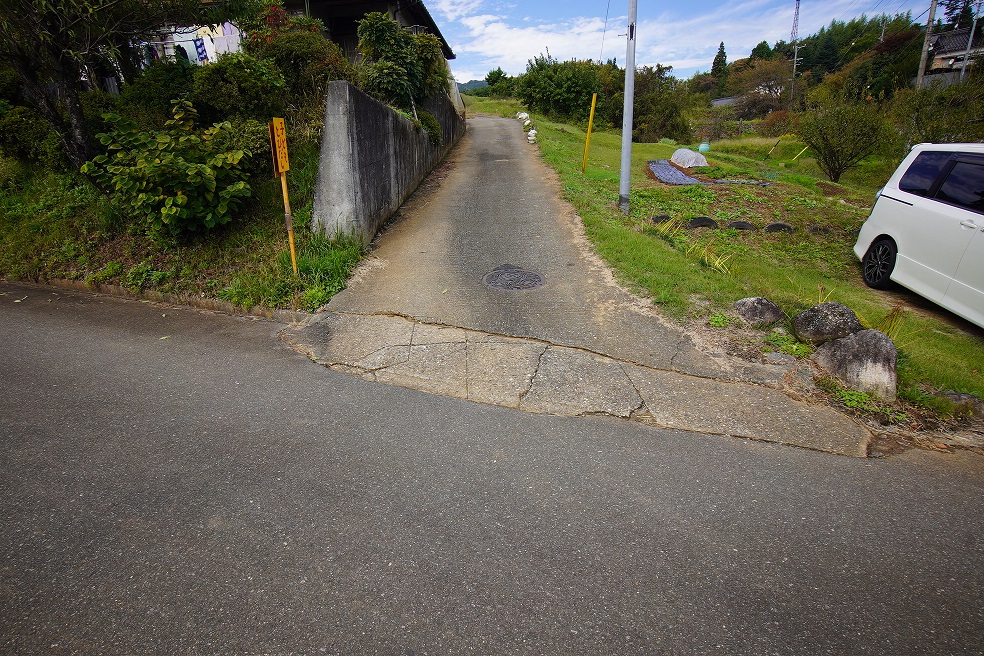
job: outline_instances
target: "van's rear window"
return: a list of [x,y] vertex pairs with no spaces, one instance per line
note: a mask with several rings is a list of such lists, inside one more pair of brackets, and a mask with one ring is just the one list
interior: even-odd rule
[[917,156],[900,180],[899,185],[900,190],[922,196],[928,196],[929,190],[938,177],[941,171],[955,153],[951,152],[944,152],[924,151]]
[[937,194],[938,199],[979,212],[984,212],[984,165],[961,161],[956,163]]

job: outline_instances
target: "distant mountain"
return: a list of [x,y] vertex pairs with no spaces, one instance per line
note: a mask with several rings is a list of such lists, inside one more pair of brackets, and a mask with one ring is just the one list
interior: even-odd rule
[[459,91],[465,91],[480,88],[487,86],[487,83],[483,80],[472,80],[465,83],[458,83]]

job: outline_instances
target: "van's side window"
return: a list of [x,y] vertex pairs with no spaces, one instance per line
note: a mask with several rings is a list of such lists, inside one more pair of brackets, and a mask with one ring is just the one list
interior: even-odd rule
[[942,152],[924,151],[917,156],[899,181],[899,189],[906,192],[922,196],[929,196],[929,190],[938,177],[944,167],[955,153],[949,152]]
[[984,165],[967,162],[957,162],[941,186],[936,196],[937,199],[975,211],[984,213]]

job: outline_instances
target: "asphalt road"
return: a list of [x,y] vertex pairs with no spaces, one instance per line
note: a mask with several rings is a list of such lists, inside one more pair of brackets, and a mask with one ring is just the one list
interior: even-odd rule
[[980,456],[910,453],[883,460],[861,460],[766,444],[657,430],[616,420],[535,415],[375,384],[331,372],[280,345],[275,324],[119,300],[0,283],[0,652],[12,654],[888,654],[984,654],[984,469]]

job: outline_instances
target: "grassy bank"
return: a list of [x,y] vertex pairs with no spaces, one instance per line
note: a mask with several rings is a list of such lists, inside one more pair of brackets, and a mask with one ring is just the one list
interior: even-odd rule
[[[852,307],[867,326],[889,330],[900,349],[900,387],[904,397],[920,402],[929,388],[962,391],[984,397],[984,342],[981,331],[960,320],[943,321],[914,307],[893,313],[897,297],[865,287],[852,248],[859,228],[867,216],[876,191],[894,169],[894,162],[870,161],[846,175],[839,186],[827,183],[807,153],[794,160],[804,146],[788,136],[766,157],[777,140],[749,138],[712,144],[707,169],[698,169],[701,178],[764,181],[770,185],[726,184],[675,187],[656,182],[646,174],[648,160],[670,158],[677,144],[633,144],[630,215],[626,216],[617,209],[621,138],[617,132],[601,132],[593,134],[587,170],[581,173],[585,129],[534,117],[543,159],[559,173],[565,195],[582,217],[588,237],[622,282],[660,307],[663,313],[682,323],[695,322],[723,329],[736,322],[732,303],[746,296],[767,296],[792,315],[822,301],[836,301]],[[470,111],[510,116],[520,109],[516,103],[469,98]],[[721,228],[686,230],[683,224],[696,217],[712,217]],[[795,227],[795,233],[765,233],[764,226],[779,222]],[[747,232],[726,227],[732,221],[749,222],[759,229]],[[761,333],[762,349],[780,347],[774,337]],[[926,305],[917,297],[899,292],[913,306]],[[889,329],[886,319],[901,316]],[[653,217],[670,217],[670,221],[654,222]]]
[[318,152],[315,146],[299,146],[291,151],[291,167],[288,178],[298,251],[299,278],[292,273],[279,181],[259,175],[250,180],[254,195],[232,222],[211,232],[180,239],[154,240],[133,224],[79,174],[28,169],[9,160],[0,160],[0,277],[38,281],[61,279],[120,285],[134,292],[149,290],[222,299],[246,309],[258,307],[316,310],[345,285],[346,278],[362,256],[360,244],[349,242],[335,243],[309,230]]

